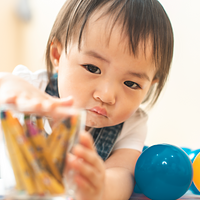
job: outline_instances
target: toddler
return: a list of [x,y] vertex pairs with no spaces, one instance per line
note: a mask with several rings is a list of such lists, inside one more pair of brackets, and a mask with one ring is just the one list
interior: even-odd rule
[[72,151],[73,155],[68,156],[68,167],[77,172],[74,179],[78,187],[76,200],[124,200],[129,198],[133,190],[134,184],[133,180],[135,164],[142,151],[147,131],[147,115],[139,106],[143,103],[153,106],[156,102],[165,84],[169,73],[173,52],[173,33],[170,21],[164,9],[157,0],[67,0],[58,15],[51,31],[46,49],[46,58],[47,70],[40,70],[33,73],[21,65],[16,67],[12,74],[1,73],[0,86],[0,103],[6,103],[15,104],[20,111],[24,109],[41,114],[55,116],[60,106],[70,106],[86,110],[86,133],[80,135],[80,143],[75,146]]

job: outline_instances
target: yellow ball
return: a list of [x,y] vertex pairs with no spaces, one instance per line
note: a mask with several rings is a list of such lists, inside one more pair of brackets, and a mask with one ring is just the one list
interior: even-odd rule
[[194,160],[193,163],[193,181],[197,189],[200,191],[200,153],[198,153],[198,154]]

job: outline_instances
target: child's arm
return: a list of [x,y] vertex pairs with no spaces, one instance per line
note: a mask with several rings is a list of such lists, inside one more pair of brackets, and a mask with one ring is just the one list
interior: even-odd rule
[[[105,193],[106,194],[105,199],[117,199],[122,200],[129,199],[133,191],[134,185],[134,178],[133,180],[135,165],[137,160],[141,153],[139,151],[130,149],[119,149],[121,150],[116,150],[105,163],[106,165],[106,172],[107,180],[106,185],[107,185]],[[110,189],[109,185],[113,185],[112,186],[113,189]]]
[[[7,73],[0,73],[0,105],[5,104],[11,104],[15,105],[18,110],[24,112],[22,111],[27,111],[32,112],[43,115],[51,115],[51,113],[53,113],[57,112],[56,108],[59,106],[68,106],[72,104],[72,100],[71,98],[67,99],[58,99],[54,98],[35,87],[23,79],[14,75]],[[62,112],[62,109],[59,111]]]
[[77,175],[75,177],[75,181],[78,186],[77,200],[128,200],[132,193],[134,184],[133,179],[134,169],[136,161],[140,154],[140,152],[133,150],[128,149],[116,150],[105,163],[103,161],[97,154],[93,146],[93,142],[91,137],[88,133],[80,135],[80,144],[74,147],[73,151],[74,155],[81,159],[76,159],[70,162],[70,166],[77,171]]

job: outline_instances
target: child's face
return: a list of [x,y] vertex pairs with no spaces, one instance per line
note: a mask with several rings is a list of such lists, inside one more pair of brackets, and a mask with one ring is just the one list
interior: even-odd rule
[[104,17],[95,22],[93,17],[89,22],[84,32],[80,52],[78,49],[78,42],[74,43],[69,47],[67,56],[64,50],[62,50],[57,64],[58,70],[58,81],[59,93],[61,98],[71,95],[74,97],[74,106],[76,107],[85,109],[87,113],[87,118],[86,125],[90,127],[100,127],[116,125],[124,121],[132,115],[136,111],[143,100],[153,82],[153,78],[155,74],[155,66],[152,60],[151,48],[150,42],[146,48],[146,55],[144,55],[144,51],[141,46],[137,57],[134,57],[132,53],[129,52],[126,40],[120,35],[121,31],[120,27],[116,25],[113,30],[108,44],[108,32],[106,32],[106,23],[107,17]]

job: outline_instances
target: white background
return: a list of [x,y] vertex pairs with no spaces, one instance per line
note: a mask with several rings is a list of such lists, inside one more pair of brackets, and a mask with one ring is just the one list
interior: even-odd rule
[[[172,68],[168,82],[158,102],[155,106],[149,113],[149,120],[148,124],[149,130],[146,142],[147,145],[162,143],[168,143],[183,147],[183,146],[195,149],[200,148],[200,60],[200,14],[199,10],[200,6],[200,0],[160,0],[170,18],[174,31],[174,36],[175,42]],[[17,17],[14,11],[17,4],[20,0],[8,0],[0,2],[0,71],[11,71],[18,64],[24,64],[34,71],[45,67],[44,60],[44,55],[45,47],[51,27],[58,12],[65,0],[27,0],[30,6],[32,17],[30,21],[25,22]]]

